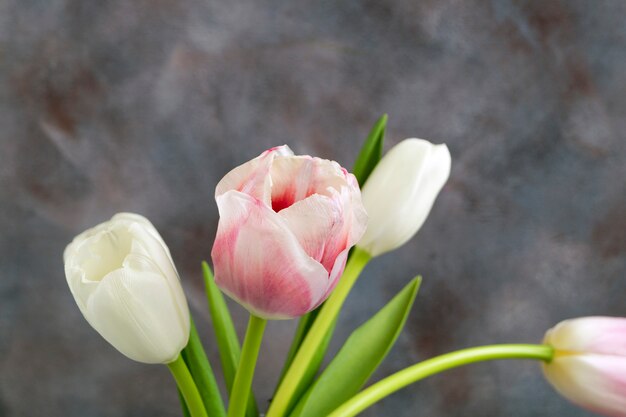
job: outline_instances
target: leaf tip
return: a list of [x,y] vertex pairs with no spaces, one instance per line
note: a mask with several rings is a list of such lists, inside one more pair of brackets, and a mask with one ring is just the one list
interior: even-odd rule
[[410,281],[409,285],[411,289],[412,297],[415,297],[421,286],[422,281],[422,277],[421,275],[417,275]]
[[203,275],[206,283],[210,283],[214,280],[212,271],[207,261],[203,259],[202,263],[202,267]]

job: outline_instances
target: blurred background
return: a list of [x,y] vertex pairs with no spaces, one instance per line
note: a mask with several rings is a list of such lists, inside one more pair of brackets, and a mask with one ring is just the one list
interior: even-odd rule
[[[351,167],[360,145],[374,121],[384,112],[390,114],[386,148],[409,136],[447,143],[453,156],[453,173],[422,230],[409,244],[370,263],[348,300],[330,351],[336,352],[348,335],[420,272],[425,278],[405,331],[374,378],[378,379],[425,357],[473,345],[509,342],[539,342],[547,329],[566,317],[626,314],[626,1],[461,1],[457,0],[315,1],[111,0],[0,0],[0,416],[65,416],[70,417],[181,416],[174,383],[166,367],[133,363],[114,350],[84,321],[67,288],[62,265],[62,250],[74,235],[120,211],[139,212],[152,220],[168,243],[217,374],[221,371],[210,329],[200,273],[200,261],[209,257],[218,219],[213,194],[216,183],[229,170],[275,145],[288,144],[294,151],[329,158]],[[515,361],[473,365],[412,385],[371,408],[363,416],[535,416],[592,417],[566,402],[544,381],[538,363]],[[296,321],[270,323],[254,385],[261,405],[269,400]],[[241,334],[246,326],[244,310],[231,304]]]

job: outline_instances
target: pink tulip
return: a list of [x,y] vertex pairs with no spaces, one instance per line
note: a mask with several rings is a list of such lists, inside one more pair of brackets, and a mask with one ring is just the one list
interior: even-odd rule
[[576,404],[599,414],[614,417],[626,417],[626,318],[604,317],[585,317],[562,322],[547,332],[544,342],[555,349],[554,359],[548,364],[544,364],[544,372],[550,383],[564,396]]
[[361,201],[360,191],[356,178],[335,162],[307,156],[295,156],[286,145],[270,149],[254,159],[232,170],[217,185],[215,194],[220,216],[217,234],[212,253],[217,286],[256,316],[271,319],[284,319],[300,316],[315,308],[327,298],[335,286],[344,269],[349,249],[360,239],[366,227],[367,217]]

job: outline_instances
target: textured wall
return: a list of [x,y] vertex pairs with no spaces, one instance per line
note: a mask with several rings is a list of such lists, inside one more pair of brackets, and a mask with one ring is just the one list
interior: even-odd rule
[[[349,299],[332,348],[336,350],[352,328],[367,318],[418,272],[426,277],[408,325],[377,378],[430,355],[476,344],[539,341],[546,329],[564,318],[596,314],[626,315],[626,24],[626,1],[547,1],[480,0],[303,1],[123,0],[0,0],[0,416],[180,416],[174,385],[165,367],[135,364],[117,353],[87,325],[71,298],[62,271],[61,252],[74,234],[121,211],[136,211],[151,218],[170,246],[216,369],[219,361],[208,330],[198,262],[208,257],[218,218],[212,192],[223,173],[271,146],[286,143],[296,151],[331,158],[350,166],[370,125],[383,111],[390,114],[387,147],[410,135],[448,143],[453,156],[453,173],[424,228],[408,245],[371,263]],[[404,390],[367,411],[364,416],[589,416],[556,395],[543,379],[536,363],[513,362],[476,365],[439,376]],[[268,399],[296,322],[270,323],[255,384],[259,399]],[[232,305],[241,331],[246,324],[242,309]]]

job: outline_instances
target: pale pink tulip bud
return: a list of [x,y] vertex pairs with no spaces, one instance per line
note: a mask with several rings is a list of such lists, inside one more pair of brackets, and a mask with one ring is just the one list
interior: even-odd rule
[[216,283],[227,294],[257,316],[270,319],[284,319],[300,316],[315,308],[327,298],[343,272],[349,249],[360,239],[366,227],[367,217],[361,201],[360,191],[355,177],[335,162],[305,155],[296,157],[286,145],[267,150],[256,158],[232,170],[217,185],[215,194],[220,216],[216,239],[212,251]]
[[614,417],[626,417],[626,318],[606,317],[586,317],[563,321],[546,333],[544,343],[555,348],[554,360],[544,365],[544,372],[549,382],[564,396],[574,403],[599,414]]

